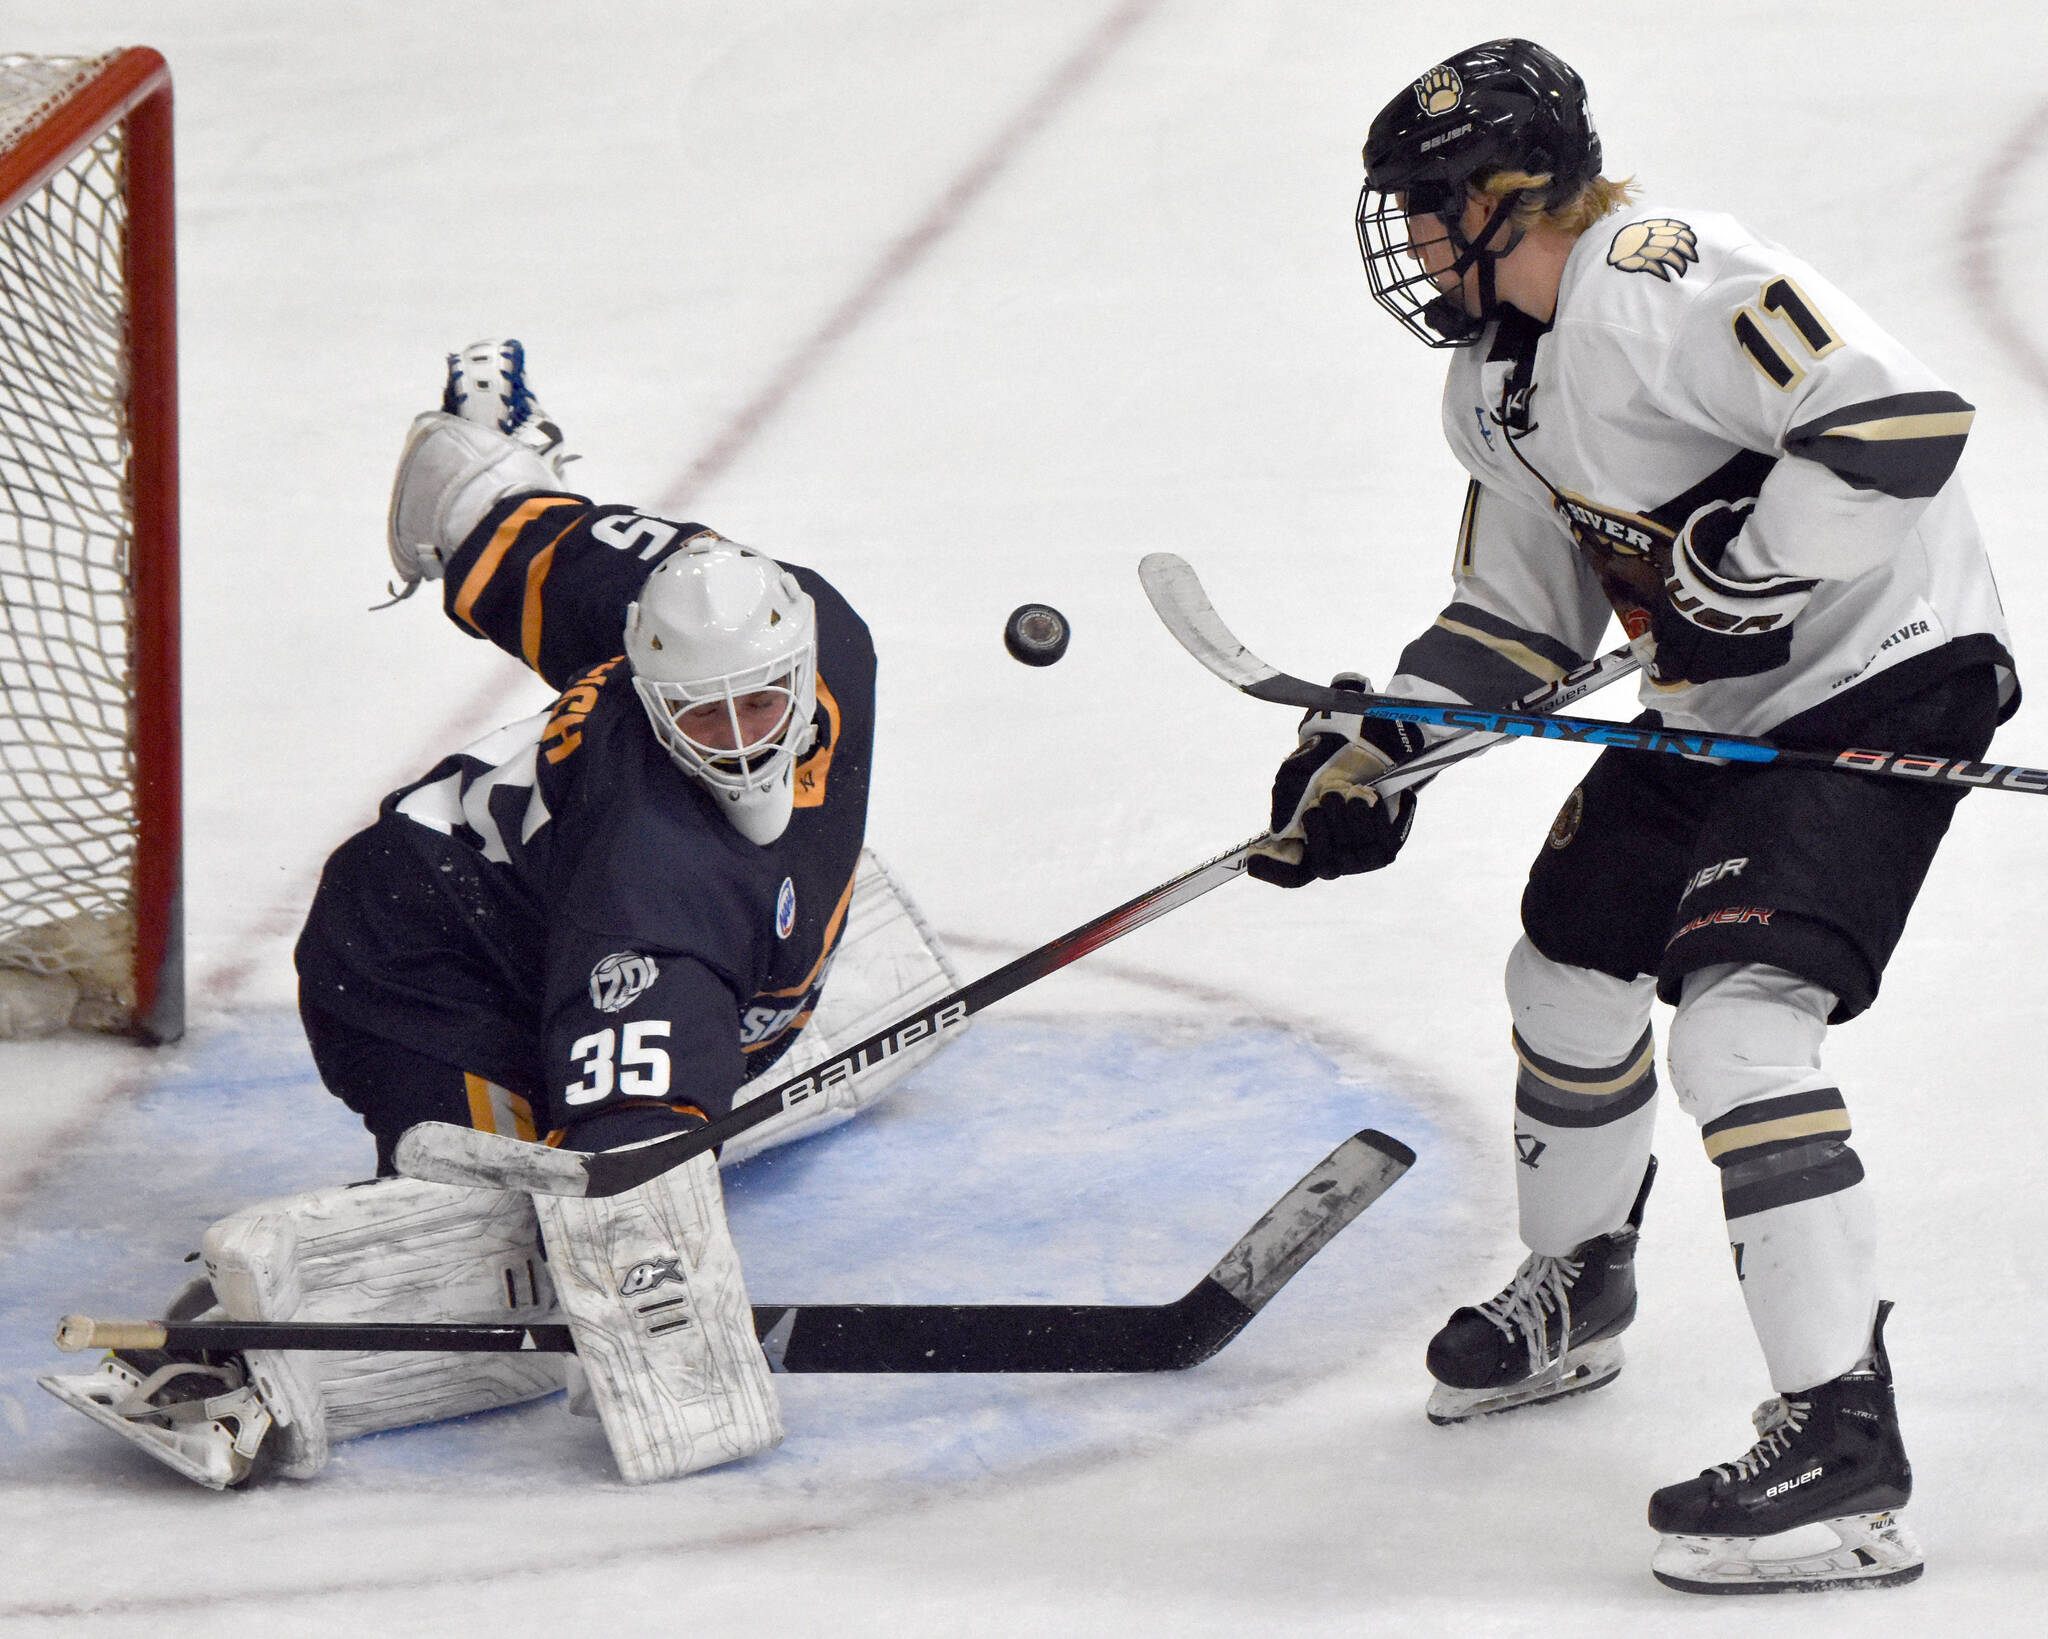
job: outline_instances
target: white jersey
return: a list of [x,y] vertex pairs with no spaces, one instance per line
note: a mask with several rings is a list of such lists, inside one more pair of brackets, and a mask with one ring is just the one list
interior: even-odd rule
[[1650,207],[1614,215],[1581,235],[1564,268],[1554,321],[1546,327],[1509,309],[1451,363],[1442,410],[1448,443],[1473,477],[1459,538],[1453,603],[1403,654],[1389,692],[1498,705],[1596,652],[1612,612],[1639,638],[1644,622],[1628,605],[1656,547],[1667,561],[1689,522],[1722,510],[1717,547],[1693,565],[1687,591],[1711,603],[1701,624],[1790,630],[1789,660],[1759,674],[1671,684],[1645,678],[1641,699],[1674,727],[1756,735],[1911,663],[1888,681],[1901,688],[1981,660],[1997,666],[2002,705],[2017,696],[2003,615],[1976,523],[1953,474],[1973,411],[1837,289],[1806,265],[1723,215]]

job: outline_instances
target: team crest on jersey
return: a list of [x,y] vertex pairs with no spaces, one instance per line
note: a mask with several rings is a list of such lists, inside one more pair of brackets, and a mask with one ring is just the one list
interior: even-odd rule
[[1430,69],[1414,86],[1414,93],[1421,110],[1434,118],[1450,113],[1458,107],[1463,95],[1462,80],[1456,70],[1448,65],[1439,65]]
[[602,1012],[614,1013],[622,1010],[651,986],[659,976],[659,968],[652,957],[632,952],[619,952],[604,957],[593,967],[589,984],[592,1005]]
[[775,908],[775,932],[778,939],[787,940],[794,928],[796,917],[796,895],[792,880],[785,876],[778,891]]
[[1674,275],[1683,278],[1689,266],[1698,262],[1697,237],[1689,225],[1675,219],[1659,218],[1630,223],[1617,232],[1606,258],[1609,264],[1624,272],[1652,274],[1667,283]]
[[1671,541],[1672,531],[1637,514],[1600,507],[1580,496],[1560,492],[1555,504],[1559,517],[1580,545],[1597,556],[1611,554],[1632,558],[1648,558],[1657,545]]
[[[1575,839],[1583,822],[1584,800],[1582,788],[1575,788],[1567,798],[1554,820],[1547,837],[1547,845],[1553,849],[1564,849]],[[1528,1164],[1535,1165],[1532,1158]]]

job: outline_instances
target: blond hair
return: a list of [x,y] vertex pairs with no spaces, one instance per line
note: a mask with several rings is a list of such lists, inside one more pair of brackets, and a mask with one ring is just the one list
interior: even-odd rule
[[1583,232],[1603,217],[1633,201],[1640,192],[1633,178],[1616,181],[1598,175],[1558,208],[1546,210],[1540,202],[1541,193],[1551,185],[1551,175],[1502,170],[1471,184],[1472,191],[1495,202],[1517,193],[1529,194],[1514,208],[1515,227],[1525,231],[1540,224],[1573,236]]

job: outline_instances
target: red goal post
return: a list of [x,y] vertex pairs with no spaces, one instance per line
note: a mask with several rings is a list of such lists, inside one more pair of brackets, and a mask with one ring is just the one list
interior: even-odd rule
[[163,57],[140,46],[89,57],[0,55],[0,1034],[37,1034],[66,1026],[121,1030],[163,1043],[183,1030],[176,337],[171,78]]

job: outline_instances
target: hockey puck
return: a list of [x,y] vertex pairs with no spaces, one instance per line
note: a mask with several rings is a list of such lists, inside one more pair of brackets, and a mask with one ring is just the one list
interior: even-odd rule
[[1026,604],[1013,611],[1005,624],[1004,641],[1008,652],[1017,660],[1027,665],[1038,667],[1048,666],[1058,661],[1067,651],[1071,629],[1062,614],[1048,605]]

